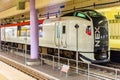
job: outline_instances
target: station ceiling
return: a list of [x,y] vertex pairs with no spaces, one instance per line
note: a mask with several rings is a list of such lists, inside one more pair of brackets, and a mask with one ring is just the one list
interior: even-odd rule
[[14,0],[0,0],[0,12],[8,9],[16,5],[16,1]]
[[[26,12],[30,10],[30,5],[29,1],[31,0],[0,0],[0,18],[4,18],[10,16],[20,14]],[[40,8],[50,5],[52,5],[64,2],[69,1],[71,0],[36,0],[36,7],[37,9]],[[17,10],[18,2],[21,1],[25,1],[25,10]]]
[[0,0],[0,12],[7,10],[15,6],[16,6],[18,1],[23,1],[28,2],[30,0]]
[[[29,6],[30,8],[29,0],[0,0],[0,18],[6,18],[4,17],[9,16],[23,13],[30,10]],[[45,7],[48,5],[53,5],[59,3],[61,3],[69,1],[73,1],[73,5],[74,3],[77,4],[79,6],[78,2],[82,4],[80,5],[91,5],[90,2],[93,3],[95,2],[96,4],[110,2],[119,1],[117,0],[109,0],[111,1],[105,0],[36,0],[36,8],[40,8]],[[120,12],[119,13],[120,8],[117,6],[118,7],[113,8],[115,7],[104,9],[101,10],[101,8],[99,11],[109,16],[110,14],[110,19],[111,17],[111,13],[115,12],[114,13],[113,16],[115,14],[119,14]],[[25,1],[25,8],[27,9],[23,10],[17,10],[16,6],[17,8],[17,2],[19,1]],[[108,13],[109,10],[109,14]],[[86,4],[83,4],[84,3]]]
[[[17,6],[18,2],[21,1],[29,2],[31,0],[0,0],[0,12],[7,10],[13,7]],[[38,2],[46,6],[47,5],[43,3],[47,3],[52,2],[52,4],[58,3],[61,2],[70,1],[68,0],[55,0],[49,1],[51,0],[44,0],[46,1],[42,0],[36,0],[36,3],[38,3]]]

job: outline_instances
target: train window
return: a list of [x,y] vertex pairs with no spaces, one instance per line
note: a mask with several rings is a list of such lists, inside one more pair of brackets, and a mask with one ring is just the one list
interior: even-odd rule
[[79,13],[76,15],[83,18],[87,18],[86,17],[84,14],[80,13]]
[[41,23],[39,26],[39,37],[43,37],[43,28]]
[[24,36],[24,38],[27,34],[27,30],[23,29],[25,30],[21,30],[21,35],[19,36]]
[[14,27],[12,28],[6,28],[5,30],[5,34],[8,36],[15,36],[15,28]]
[[88,11],[86,12],[89,16],[94,17],[101,16],[103,15],[95,11]]
[[30,37],[30,29],[28,29],[27,32],[27,36]]
[[21,34],[21,26],[17,26],[17,36],[20,36]]
[[79,17],[83,18],[84,19],[91,20],[83,13],[78,12],[76,16]]
[[64,24],[62,28],[62,33],[65,34],[66,32],[66,26]]
[[30,36],[30,28],[27,24],[26,26],[18,26],[17,31],[17,36],[21,36],[25,37],[26,36]]

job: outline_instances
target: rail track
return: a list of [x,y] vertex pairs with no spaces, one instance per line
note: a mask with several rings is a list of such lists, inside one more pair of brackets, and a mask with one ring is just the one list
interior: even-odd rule
[[106,66],[96,65],[92,64],[94,65],[91,65],[91,72],[90,70],[91,73],[89,74],[93,74],[91,75],[99,79],[106,80],[116,80],[120,79],[120,70],[116,69],[115,68]]
[[104,66],[110,67],[118,69],[120,69],[120,63],[112,62],[110,62],[106,64],[101,64]]

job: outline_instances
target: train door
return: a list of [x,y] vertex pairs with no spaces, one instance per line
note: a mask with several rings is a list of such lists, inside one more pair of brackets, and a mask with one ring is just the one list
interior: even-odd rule
[[58,46],[59,45],[61,47],[66,48],[67,46],[67,24],[59,22],[56,22],[55,25],[55,45]]
[[59,44],[60,47],[60,41],[61,43],[60,39],[61,40],[60,38],[61,34],[60,36],[61,28],[60,30],[61,27],[60,22],[56,22],[55,25],[55,31],[54,35],[55,33],[54,39],[56,48]]

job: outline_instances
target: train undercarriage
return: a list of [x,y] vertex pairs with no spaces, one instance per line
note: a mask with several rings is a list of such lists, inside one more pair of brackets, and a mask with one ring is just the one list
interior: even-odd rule
[[[41,54],[40,53],[44,54],[44,57],[47,57],[47,54],[52,56],[56,56],[56,58],[59,54],[60,56],[59,57],[70,59],[76,60],[76,51],[65,50],[61,49],[59,50],[58,48],[54,48],[46,47],[39,46],[39,57]],[[4,49],[9,52],[14,53],[14,51],[21,53],[25,53],[25,50],[27,54],[30,55],[30,46],[28,43],[27,45],[22,43],[20,43],[6,42],[2,41],[2,44],[1,49],[4,50]],[[108,60],[107,59],[103,60],[93,60],[89,58],[88,58],[83,55],[79,53],[78,56],[78,60],[80,61],[93,63],[97,63],[108,62]]]
[[[2,44],[1,48],[2,50],[6,49],[8,51],[17,51],[23,53],[26,51],[26,53],[30,55],[30,45],[26,44],[28,45],[20,43],[6,42],[2,41],[1,44]],[[58,48],[52,48],[39,46],[39,56],[40,54],[40,53],[47,54],[51,55],[58,56]],[[59,54],[60,52],[60,57],[62,57],[70,59],[74,59],[75,61],[76,57],[76,52],[74,51],[64,50],[60,49]],[[25,46],[27,46],[27,49],[26,47],[27,50],[25,50]],[[80,60],[80,59],[79,58],[79,60]]]

